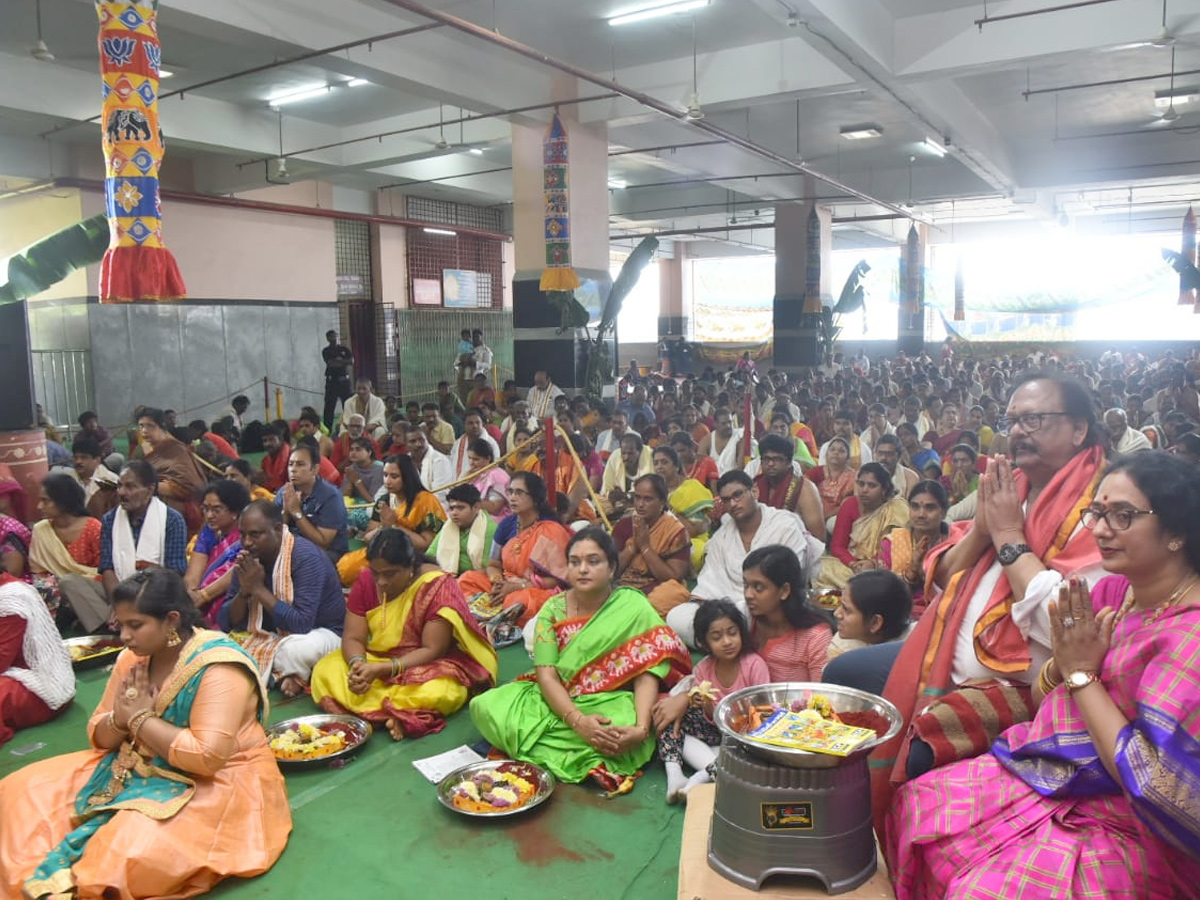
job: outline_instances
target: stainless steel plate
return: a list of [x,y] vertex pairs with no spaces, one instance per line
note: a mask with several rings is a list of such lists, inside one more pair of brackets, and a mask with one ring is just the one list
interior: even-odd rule
[[355,716],[347,715],[317,714],[288,719],[270,726],[266,730],[268,741],[290,730],[297,730],[301,724],[307,724],[324,729],[332,725],[340,726],[347,738],[347,745],[339,751],[325,755],[308,759],[285,759],[275,756],[280,766],[300,768],[308,768],[323,765],[333,760],[350,755],[362,747],[373,733],[373,726],[368,722]]
[[[556,782],[552,774],[535,764],[513,760],[484,760],[461,767],[448,775],[437,785],[437,798],[444,806],[454,812],[465,816],[489,819],[500,818],[521,814],[535,808],[547,800],[554,790]],[[501,771],[512,772],[535,785],[534,795],[525,805],[512,809],[498,810],[494,812],[479,812],[464,810],[455,806],[452,799],[455,788],[461,782],[479,773]]]
[[[874,748],[898,734],[902,725],[902,717],[894,705],[882,698],[866,692],[833,684],[799,682],[795,683],[777,683],[748,687],[726,696],[718,705],[714,713],[714,719],[724,738],[757,756],[794,768],[833,768],[867,754]],[[815,693],[828,698],[835,712],[872,711],[888,720],[891,726],[885,735],[865,742],[847,757],[842,757],[774,746],[757,741],[735,728],[733,724],[747,718],[752,707],[770,705],[786,707],[795,701],[806,703]]]
[[63,643],[71,656],[73,667],[78,670],[90,669],[105,665],[115,660],[117,656],[125,647],[117,635],[92,635],[65,639]]

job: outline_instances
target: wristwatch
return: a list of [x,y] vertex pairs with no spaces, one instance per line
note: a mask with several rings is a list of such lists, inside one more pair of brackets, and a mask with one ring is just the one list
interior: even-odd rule
[[1067,675],[1064,682],[1071,693],[1076,691],[1100,680],[1098,672],[1082,670],[1076,670]]
[[1017,561],[1019,557],[1027,553],[1031,552],[1031,548],[1026,543],[1005,543],[1000,548],[997,555],[999,562],[1004,566],[1008,566],[1013,564]]

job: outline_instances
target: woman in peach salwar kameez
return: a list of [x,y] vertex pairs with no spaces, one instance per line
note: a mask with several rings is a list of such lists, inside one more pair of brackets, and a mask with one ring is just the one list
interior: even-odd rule
[[503,600],[503,608],[507,610],[519,604],[523,607],[516,620],[522,626],[537,615],[546,600],[560,592],[566,581],[566,547],[572,533],[561,524],[549,505],[544,480],[532,473],[520,472],[512,476],[508,491],[508,501],[513,512],[497,526],[487,572],[472,571],[460,576],[459,582],[465,595],[469,597],[479,593],[489,593]]
[[0,896],[92,900],[189,897],[204,893],[226,877],[250,877],[268,871],[284,850],[292,824],[284,783],[260,723],[267,715],[267,699],[252,658],[223,635],[195,627],[200,618],[178,573],[150,569],[119,585],[113,606],[127,649],[119,656],[103,696],[87,727],[92,749],[35,762],[0,781]]

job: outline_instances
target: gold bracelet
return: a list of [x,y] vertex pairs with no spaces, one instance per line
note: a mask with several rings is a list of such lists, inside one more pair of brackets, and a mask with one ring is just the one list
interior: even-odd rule
[[156,715],[153,709],[146,709],[138,713],[130,720],[129,727],[130,743],[135,743],[138,741],[139,733],[145,722]]
[[119,734],[128,734],[128,727],[123,728],[116,723],[115,716],[115,710],[111,710],[105,720],[111,730]]

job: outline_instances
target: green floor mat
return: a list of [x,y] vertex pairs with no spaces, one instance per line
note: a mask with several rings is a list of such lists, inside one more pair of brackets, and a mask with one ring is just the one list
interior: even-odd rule
[[[285,854],[269,873],[253,880],[224,882],[210,895],[222,898],[292,898],[322,893],[335,898],[365,896],[365,890],[386,889],[389,896],[406,897],[434,888],[446,899],[477,896],[491,900],[599,897],[630,900],[668,900],[675,897],[683,810],[664,804],[665,778],[661,765],[652,763],[631,794],[608,800],[590,786],[559,785],[549,803],[525,816],[493,822],[470,819],[445,810],[436,800],[434,789],[412,766],[411,761],[480,740],[465,710],[452,718],[443,732],[419,740],[394,743],[381,731],[343,768],[286,773],[295,826]],[[81,674],[76,702],[56,722],[20,732],[0,752],[0,777],[34,760],[86,748],[86,720],[101,695],[109,673],[99,670]],[[520,645],[500,651],[501,678],[507,681],[528,668],[529,659]],[[272,722],[315,711],[308,698],[289,700],[273,694]]]

